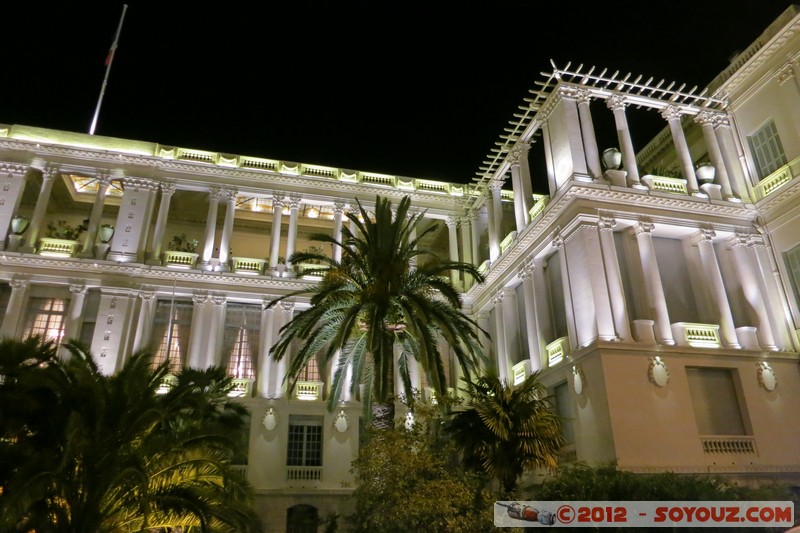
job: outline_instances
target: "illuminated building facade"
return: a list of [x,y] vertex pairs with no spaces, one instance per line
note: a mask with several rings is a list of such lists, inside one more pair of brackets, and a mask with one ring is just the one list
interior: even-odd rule
[[[293,252],[315,246],[308,235],[323,231],[338,237],[356,198],[369,207],[378,193],[397,200],[406,194],[436,228],[427,244],[456,259],[480,265],[487,280],[453,279],[464,291],[464,307],[491,335],[484,348],[509,382],[538,369],[565,421],[565,461],[613,462],[630,471],[712,472],[750,479],[799,479],[800,475],[800,229],[800,11],[792,6],[703,91],[590,69],[555,68],[516,116],[473,184],[464,185],[12,125],[0,127],[0,291],[1,335],[78,338],[90,344],[104,372],[111,373],[135,350],[152,347],[159,359],[199,367],[223,364],[236,379],[239,395],[252,411],[247,472],[268,525],[282,531],[289,516],[314,508],[321,516],[346,507],[350,464],[358,450],[360,403],[350,396],[331,414],[324,407],[331,369],[311,364],[291,395],[282,384],[287,362],[274,363],[267,355],[280,327],[309,302],[299,299],[266,310],[266,301],[317,282],[295,275],[299,266],[286,263]],[[643,148],[634,146],[627,122],[631,113],[659,114],[665,130]],[[592,120],[603,112],[612,115],[618,142],[616,154],[599,147]],[[530,158],[543,157],[548,195],[533,194]],[[449,361],[448,376],[456,390],[458,369]],[[425,391],[425,377],[416,372],[418,389]]]

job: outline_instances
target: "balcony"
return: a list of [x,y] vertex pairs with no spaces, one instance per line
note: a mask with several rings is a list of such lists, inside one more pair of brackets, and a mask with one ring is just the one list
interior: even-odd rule
[[518,385],[525,381],[525,380],[530,373],[530,360],[524,360],[512,366],[513,385]]
[[683,179],[651,175],[644,175],[641,179],[647,186],[652,191],[681,194],[688,195],[687,185],[687,181]]
[[322,467],[296,466],[298,467],[287,467],[287,481],[322,481]]
[[569,348],[569,337],[562,337],[547,345],[545,349],[547,355],[548,367],[553,366],[563,361],[570,351]]
[[512,245],[515,240],[517,235],[517,231],[512,231],[501,241],[500,246],[501,254],[505,252]]
[[231,388],[227,395],[230,397],[249,397],[251,393],[252,385],[252,380],[245,378],[233,378],[231,384]]
[[324,383],[320,381],[298,381],[294,388],[294,399],[308,401],[312,401],[321,400]]
[[258,275],[263,273],[266,263],[266,259],[251,258],[245,257],[232,257],[232,268],[233,272],[239,274]]
[[773,173],[761,180],[758,184],[754,186],[754,193],[756,201],[762,199],[779,189],[792,180],[794,176],[793,172],[800,174],[800,157],[796,159],[773,172]]
[[166,251],[164,254],[164,266],[172,268],[176,268],[189,269],[194,268],[195,265],[199,256],[198,253],[183,252],[175,251]]
[[679,322],[671,325],[671,329],[675,340],[678,345],[695,347],[700,348],[719,348],[721,345],[719,334],[720,325]]
[[755,438],[750,436],[701,436],[700,438],[703,448],[704,453],[709,454],[756,454]]
[[60,257],[74,257],[80,245],[79,241],[51,238],[40,238],[39,245],[38,254],[43,256]]

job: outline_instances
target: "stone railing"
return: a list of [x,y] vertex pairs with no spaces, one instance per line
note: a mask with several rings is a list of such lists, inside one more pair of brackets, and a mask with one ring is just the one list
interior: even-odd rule
[[232,257],[232,268],[233,272],[241,274],[247,274],[258,275],[263,273],[266,263],[266,259],[262,259],[245,257]]
[[675,340],[678,345],[697,347],[716,348],[721,346],[719,334],[720,325],[679,322],[671,325],[671,329]]
[[517,233],[516,231],[512,231],[501,241],[500,246],[501,254],[505,252],[513,243],[516,239]]
[[39,245],[38,254],[43,256],[66,257],[72,257],[76,254],[80,244],[78,241],[52,238],[40,238]]
[[298,381],[295,386],[294,391],[294,398],[300,400],[313,401],[322,399],[323,382],[315,381]]
[[287,467],[287,481],[322,481],[322,467],[314,467],[298,466],[296,467]]
[[173,251],[169,251],[169,250],[164,253],[164,266],[175,268],[194,268],[196,262],[200,254],[196,253]]
[[548,366],[552,366],[563,361],[570,352],[569,347],[569,337],[562,337],[547,345],[545,349],[547,356]]
[[700,439],[703,447],[704,453],[711,454],[756,454],[755,438],[748,436],[701,436]]
[[530,360],[524,360],[512,366],[513,385],[517,385],[525,381],[525,380],[530,373]]
[[486,260],[478,266],[478,272],[483,275],[489,270],[490,262],[490,260]]
[[234,378],[231,383],[232,383],[231,389],[228,393],[228,397],[249,397],[251,393],[252,384],[252,380],[247,378]]
[[641,179],[647,186],[652,191],[682,194],[688,194],[687,183],[685,179],[674,178],[651,175],[644,175]]
[[798,158],[778,169],[768,176],[761,180],[753,188],[756,201],[762,199],[792,180],[794,176],[793,169],[800,175],[800,158]]
[[535,204],[531,208],[529,211],[529,215],[531,222],[540,214],[544,211],[544,209],[549,202],[549,197],[542,195],[533,195],[537,200]]

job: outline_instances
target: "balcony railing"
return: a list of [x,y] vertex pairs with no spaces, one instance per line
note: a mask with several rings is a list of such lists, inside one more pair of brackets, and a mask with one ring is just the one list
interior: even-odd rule
[[200,254],[196,253],[173,251],[166,251],[164,254],[164,266],[175,268],[194,268],[196,262]]
[[38,254],[43,256],[66,257],[73,257],[76,253],[80,245],[79,241],[50,238],[40,238]]
[[514,385],[517,385],[525,381],[530,372],[530,360],[525,360],[513,365],[512,369],[513,381]]
[[644,175],[641,179],[648,187],[652,191],[682,194],[688,194],[687,183],[685,179],[674,178],[651,175]]
[[311,467],[299,466],[297,467],[287,467],[287,481],[322,481],[322,467]]
[[321,400],[324,383],[319,381],[298,381],[295,386],[294,391],[294,399],[310,401]]
[[755,438],[750,436],[701,436],[700,439],[703,446],[704,453],[709,454],[756,454]]
[[232,257],[233,273],[256,275],[263,273],[266,263],[266,259],[251,258],[245,257]]
[[234,378],[232,381],[232,386],[228,394],[229,397],[249,397],[251,393],[252,384],[252,380],[247,378]]
[[503,253],[512,245],[515,240],[517,235],[517,231],[512,231],[501,241],[500,246],[501,253]]
[[562,337],[547,345],[545,349],[547,354],[548,362],[548,366],[552,366],[559,363],[564,360],[569,353],[569,341],[568,337]]
[[671,325],[673,335],[676,341],[680,345],[686,345],[694,347],[719,348],[721,345],[719,334],[720,325],[679,322]]
[[778,169],[755,185],[754,190],[756,200],[762,199],[792,180],[794,176],[792,170],[800,171],[800,158],[798,158]]
[[529,216],[531,221],[535,219],[538,215],[542,213],[549,201],[549,197],[542,195],[534,195],[537,200],[533,207],[529,211]]

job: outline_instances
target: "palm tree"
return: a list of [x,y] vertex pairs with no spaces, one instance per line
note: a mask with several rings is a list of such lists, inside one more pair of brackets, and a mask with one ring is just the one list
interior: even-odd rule
[[84,532],[137,531],[170,527],[197,527],[205,531],[258,531],[260,526],[250,506],[251,492],[245,480],[229,466],[237,451],[237,436],[247,429],[244,423],[245,408],[227,397],[230,381],[222,368],[180,371],[177,385],[165,394],[157,394],[169,369],[167,362],[153,369],[149,353],[134,354],[115,376],[102,376],[89,351],[76,344],[67,344],[71,357],[66,361],[59,358],[54,343],[37,339],[21,341],[6,339],[0,345],[0,530]]
[[513,387],[500,380],[494,371],[480,377],[474,383],[466,379],[467,387],[463,389],[469,396],[466,409],[453,413],[446,427],[453,437],[466,465],[480,471],[499,481],[506,496],[514,494],[519,478],[525,469],[536,466],[553,469],[557,466],[558,454],[565,443],[562,437],[559,419],[546,396],[546,389],[538,378],[538,372],[531,373],[523,383]]
[[[475,267],[465,263],[440,260],[432,251],[420,248],[419,242],[433,227],[414,236],[424,213],[411,213],[409,196],[401,199],[394,214],[390,199],[377,197],[374,212],[368,212],[357,200],[359,213],[346,214],[358,230],[354,233],[344,227],[341,243],[328,235],[316,234],[311,239],[341,248],[341,262],[316,252],[297,252],[289,259],[293,263],[317,263],[319,267],[311,267],[306,273],[323,275],[322,281],[311,289],[298,291],[272,301],[271,306],[284,299],[300,295],[310,296],[311,307],[299,313],[281,331],[279,339],[271,351],[275,361],[289,356],[290,345],[296,339],[303,341],[302,347],[291,359],[286,377],[291,391],[303,369],[312,358],[320,356],[325,363],[335,359],[335,369],[328,406],[333,409],[346,386],[348,367],[352,373],[350,389],[355,396],[358,384],[364,384],[365,417],[377,428],[392,428],[394,423],[394,372],[396,364],[406,391],[412,391],[408,363],[415,358],[426,373],[429,383],[442,398],[447,393],[445,371],[438,343],[440,337],[451,347],[466,376],[478,369],[482,356],[478,342],[478,325],[462,313],[460,298],[449,277],[452,271],[469,273],[479,281],[483,279]],[[417,269],[411,265],[419,259]],[[395,361],[395,348],[400,354]]]

